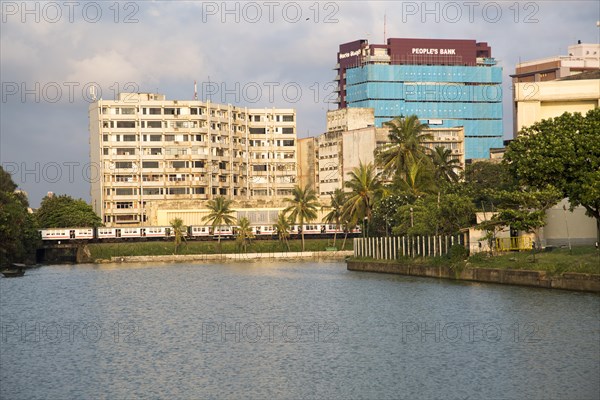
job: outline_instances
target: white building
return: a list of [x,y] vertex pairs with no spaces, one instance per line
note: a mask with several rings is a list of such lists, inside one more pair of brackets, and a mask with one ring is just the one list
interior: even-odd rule
[[148,209],[157,210],[168,204],[168,208],[201,208],[203,201],[219,196],[241,201],[262,200],[268,201],[289,196],[296,181],[296,117],[294,109],[250,109],[199,101],[166,100],[164,95],[148,93],[122,93],[117,100],[98,100],[89,106],[90,154],[92,165],[97,166],[98,176],[91,184],[92,206],[107,226],[124,226],[148,223]]

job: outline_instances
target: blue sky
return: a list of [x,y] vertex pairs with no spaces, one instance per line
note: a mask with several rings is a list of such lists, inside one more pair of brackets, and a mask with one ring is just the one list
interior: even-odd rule
[[37,2],[3,1],[1,5],[0,44],[0,75],[2,83],[0,110],[0,164],[14,173],[13,180],[29,194],[32,206],[36,207],[47,192],[63,193],[89,201],[89,146],[87,110],[90,102],[87,88],[93,84],[104,99],[113,99],[116,92],[132,90],[164,93],[168,99],[193,99],[195,79],[200,99],[205,100],[209,89],[212,101],[256,108],[260,107],[297,108],[299,137],[318,135],[325,129],[325,112],[336,107],[330,102],[338,44],[365,38],[372,43],[384,43],[384,14],[387,21],[387,37],[470,39],[487,42],[504,73],[504,130],[506,139],[512,136],[512,116],[510,77],[517,62],[566,54],[568,46],[580,40],[584,43],[599,43],[600,30],[595,23],[600,17],[600,6],[597,1],[419,2],[394,1],[223,2],[199,1],[89,2]]

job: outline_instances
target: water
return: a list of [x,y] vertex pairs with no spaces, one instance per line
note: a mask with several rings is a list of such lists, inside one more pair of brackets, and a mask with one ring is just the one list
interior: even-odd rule
[[295,263],[264,263],[51,266],[29,271],[24,278],[0,279],[1,320],[0,399],[248,398],[345,398],[554,399],[596,399],[600,397],[600,296],[590,294],[483,284],[465,284],[447,281],[347,271],[344,263],[299,262]]

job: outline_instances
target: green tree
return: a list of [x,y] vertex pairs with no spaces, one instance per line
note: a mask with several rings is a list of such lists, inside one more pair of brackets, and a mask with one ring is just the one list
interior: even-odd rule
[[289,241],[290,235],[290,231],[291,223],[289,217],[283,212],[278,213],[278,218],[275,227],[279,241],[286,245],[288,251],[290,250]]
[[373,163],[364,164],[360,162],[359,166],[354,168],[349,174],[350,179],[343,185],[350,190],[345,201],[342,212],[346,220],[349,221],[349,225],[354,225],[363,222],[364,218],[370,222],[372,219],[372,211],[374,206],[383,193],[383,185],[378,174],[376,172]]
[[541,227],[545,225],[545,212],[552,206],[559,202],[562,198],[562,194],[552,186],[549,186],[542,190],[516,191],[498,191],[494,193],[496,199],[496,203],[499,207],[496,214],[489,220],[481,224],[481,228],[491,231],[495,227],[500,226],[509,227],[516,230],[531,233],[535,233]]
[[457,233],[463,228],[471,226],[474,221],[475,213],[475,208],[470,197],[456,194],[445,194],[435,195],[431,194],[417,200],[410,204],[399,206],[394,219],[397,223],[392,230],[395,235],[452,235]]
[[298,222],[301,227],[302,250],[305,250],[304,230],[303,227],[304,222],[309,222],[317,218],[317,210],[319,206],[317,199],[316,192],[308,186],[303,188],[297,185],[292,189],[292,198],[286,198],[285,200],[289,205],[284,211],[285,214],[289,213],[290,220],[297,224]]
[[39,208],[35,213],[39,225],[44,228],[65,228],[88,227],[97,227],[102,225],[102,221],[98,215],[94,212],[91,206],[81,199],[74,199],[70,196],[66,195],[54,195],[44,197]]
[[460,185],[460,192],[471,197],[476,207],[488,211],[493,210],[496,206],[494,192],[499,191],[513,191],[519,189],[514,179],[511,175],[506,164],[502,163],[495,163],[488,161],[479,161],[466,166],[464,173],[465,182]]
[[345,201],[346,195],[342,189],[336,188],[333,194],[330,195],[330,202],[329,213],[324,216],[324,222],[328,224],[335,224],[336,230],[335,229],[334,234],[333,247],[336,243],[337,231],[341,225],[342,213],[342,209]]
[[245,253],[247,251],[247,247],[251,240],[254,236],[251,228],[249,218],[243,217],[238,221],[237,234],[237,240],[240,246]]
[[456,183],[459,179],[459,171],[461,170],[460,161],[452,156],[452,151],[442,146],[436,146],[431,154],[431,157],[434,168],[434,175],[437,182]]
[[392,178],[399,174],[401,175],[405,173],[410,165],[425,157],[427,149],[423,144],[424,141],[432,139],[432,134],[424,132],[429,126],[421,123],[416,115],[412,115],[407,117],[401,116],[397,117],[391,121],[384,123],[384,127],[389,128],[389,143],[378,149],[375,153],[376,163],[383,168],[383,173]]
[[35,250],[39,242],[39,235],[35,218],[28,210],[28,202],[25,195],[14,190],[18,187],[12,180],[11,176],[0,166],[0,267],[5,267],[13,262],[23,262],[32,260],[35,255]]
[[598,240],[600,241],[600,178],[600,114],[600,108],[594,108],[584,116],[579,113],[565,113],[558,117],[540,121],[520,131],[518,137],[508,145],[504,158],[510,171],[524,186],[541,189],[552,186],[558,189],[564,197],[568,198],[572,208],[580,205],[584,207],[588,215],[596,219]]
[[208,215],[203,218],[203,221],[211,224],[213,232],[217,231],[219,251],[221,252],[221,232],[220,227],[226,225],[233,225],[235,222],[235,217],[229,215],[235,212],[230,208],[233,201],[221,196],[207,202],[207,207],[210,211]]
[[170,224],[173,232],[175,236],[174,239],[174,251],[176,255],[178,250],[178,249],[182,242],[186,240],[185,238],[186,228],[184,224],[182,219],[176,218],[172,220],[171,219]]
[[408,166],[405,175],[397,176],[394,182],[394,186],[397,191],[407,196],[413,200],[422,197],[426,194],[435,192],[438,189],[434,182],[431,168],[429,163],[423,159],[421,159]]

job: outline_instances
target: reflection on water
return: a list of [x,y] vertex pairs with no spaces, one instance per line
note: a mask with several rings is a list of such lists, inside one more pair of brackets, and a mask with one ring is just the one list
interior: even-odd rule
[[152,398],[506,398],[598,398],[600,394],[600,296],[588,294],[495,285],[475,284],[346,271],[344,263],[286,262],[212,264],[108,264],[46,267],[29,271],[24,278],[0,279],[1,320],[0,399]]

